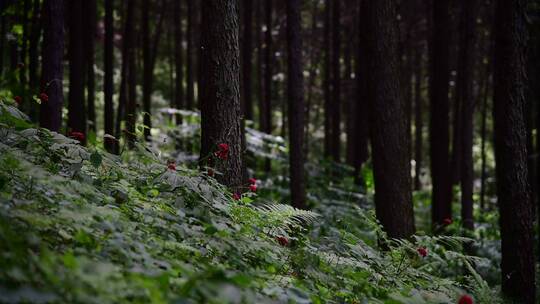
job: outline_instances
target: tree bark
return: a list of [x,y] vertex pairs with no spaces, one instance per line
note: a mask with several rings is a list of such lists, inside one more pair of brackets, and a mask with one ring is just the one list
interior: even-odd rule
[[368,90],[371,114],[371,140],[373,152],[376,215],[390,238],[408,238],[415,232],[411,188],[410,165],[407,145],[406,126],[404,109],[400,94],[398,48],[398,29],[395,17],[397,13],[394,0],[378,0],[376,1],[367,1],[367,46],[366,44],[369,76],[368,81]]
[[430,45],[430,131],[429,135],[430,141],[430,150],[431,170],[433,187],[432,194],[432,224],[434,229],[443,224],[444,220],[452,218],[451,205],[452,196],[451,181],[449,163],[449,120],[448,116],[449,108],[448,96],[449,64],[449,49],[448,45],[449,27],[449,4],[448,0],[433,0],[432,4],[433,14],[433,30]]
[[243,112],[246,120],[253,120],[253,112],[252,89],[252,57],[253,52],[252,45],[252,40],[253,32],[252,27],[253,13],[252,15],[253,7],[253,0],[243,0],[243,37],[242,52],[243,58],[242,65],[243,87]]
[[194,106],[194,80],[193,39],[194,13],[194,4],[193,0],[187,0],[187,38],[186,36],[187,44],[187,52],[186,77],[187,75],[186,83],[187,87],[186,92],[187,92],[186,101],[186,109],[192,110]]
[[[33,3],[32,21],[29,45],[29,64],[28,68],[29,86],[31,92],[37,92],[39,88],[39,78],[38,74],[39,56],[39,49],[38,47],[40,39],[42,29],[41,4],[39,0],[34,0]],[[39,110],[33,102],[29,109],[29,115],[32,121],[38,121]],[[0,66],[0,74],[1,72],[1,64]],[[0,58],[2,55],[0,52]]]
[[476,0],[470,0],[461,3],[460,38],[457,87],[457,99],[461,106],[462,116],[461,137],[461,178],[461,213],[463,225],[466,229],[474,230],[473,207],[473,181],[474,177],[473,150],[473,123],[475,107],[475,102],[473,96],[473,87],[475,60],[475,37],[476,13],[478,6]]
[[[69,132],[80,132],[86,135],[87,131],[84,91],[84,48],[82,38],[84,33],[83,28],[83,0],[74,0],[69,3],[69,51],[69,79],[68,112],[68,120],[67,124]],[[82,143],[86,144],[86,136]]]
[[201,116],[201,162],[212,155],[217,150],[219,144],[224,143],[229,146],[228,158],[224,160],[220,159],[211,165],[215,166],[218,171],[224,173],[218,177],[219,181],[237,191],[242,183],[242,142],[240,93],[239,76],[240,69],[239,62],[239,46],[238,37],[239,27],[237,2],[233,0],[216,0],[206,3],[202,6],[201,67]]
[[352,125],[354,137],[354,143],[353,147],[355,175],[357,183],[363,185],[363,181],[361,177],[361,170],[362,166],[369,156],[368,146],[369,130],[369,111],[367,88],[368,74],[367,63],[368,65],[366,45],[367,39],[366,35],[367,21],[367,1],[361,0],[358,6],[358,22],[357,35],[358,43],[357,43],[355,72],[356,76],[356,99],[353,105],[352,112],[354,116],[352,121]]
[[[114,35],[114,31],[113,14],[114,14],[113,5],[114,0],[105,0],[105,30],[104,53],[104,129],[104,134],[114,135],[114,110],[113,105],[114,85],[113,78],[114,56],[114,43],[113,39]],[[114,148],[117,143],[110,139],[105,138],[104,143],[105,149],[109,152],[114,152]]]
[[95,44],[97,24],[97,5],[96,0],[85,0],[83,3],[83,15],[86,33],[84,34],[87,38],[85,41],[85,54],[86,59],[85,61],[87,70],[86,74],[87,98],[86,109],[88,113],[89,129],[95,133],[96,131],[95,95],[95,74],[94,70],[95,58]]
[[64,4],[63,0],[44,0],[43,7],[43,21],[44,33],[42,49],[42,74],[41,78],[42,88],[42,92],[48,95],[48,101],[41,103],[40,112],[40,125],[52,131],[59,132],[62,124],[63,86],[63,67],[62,63],[64,47]]
[[[176,73],[175,82],[175,106],[178,110],[184,108],[184,90],[183,79],[184,73],[183,69],[182,40],[183,40],[182,33],[181,1],[174,1],[174,37],[175,45],[174,43],[175,53],[175,75]],[[182,116],[178,114],[176,116],[176,124],[178,125],[182,124]]]
[[289,119],[289,134],[290,142],[289,146],[290,152],[289,160],[290,176],[290,186],[292,205],[297,208],[306,209],[305,179],[304,164],[305,160],[303,147],[304,143],[304,122],[305,118],[303,78],[303,66],[302,45],[301,26],[302,22],[301,13],[301,0],[289,0],[287,3],[287,38],[288,46],[287,50],[288,54],[288,97]]
[[340,35],[341,27],[341,16],[340,1],[334,1],[332,8],[332,21],[333,23],[332,30],[332,104],[330,109],[331,121],[331,131],[332,133],[330,147],[330,153],[333,160],[340,163],[341,143],[340,139],[341,133],[340,125],[341,121],[341,71],[340,67],[341,43]]
[[137,117],[136,110],[137,104],[136,97],[136,36],[135,38],[136,28],[134,22],[136,19],[136,11],[137,1],[131,0],[127,2],[126,22],[125,25],[124,40],[125,64],[123,61],[124,68],[123,91],[120,92],[124,94],[124,103],[125,109],[124,116],[125,122],[126,138],[129,148],[133,148],[136,137],[135,129]]
[[418,47],[415,50],[415,56],[414,61],[415,71],[414,75],[415,81],[414,85],[415,85],[414,91],[415,101],[414,99],[415,107],[415,166],[414,189],[420,191],[422,187],[420,178],[422,174],[423,156],[423,104],[422,91],[421,93],[423,75],[422,70],[422,49]]
[[[272,134],[272,84],[273,68],[272,70],[273,58],[272,25],[272,13],[273,11],[272,0],[265,0],[265,21],[266,29],[264,39],[265,48],[264,53],[264,101],[260,110],[261,114],[261,127],[263,132],[267,134]],[[266,159],[264,168],[267,173],[271,170],[271,159]]]
[[526,78],[526,69],[525,54],[527,34],[526,9],[526,0],[507,1],[499,0],[496,3],[494,26],[495,43],[494,54],[494,100],[495,150],[497,186],[497,195],[500,215],[502,259],[501,263],[502,287],[503,293],[517,301],[525,303],[535,303],[535,264],[533,246],[532,205],[530,199],[527,166],[526,133],[523,111],[525,105],[524,90]]
[[329,0],[325,0],[324,23],[324,39],[323,43],[324,57],[324,65],[323,69],[324,73],[323,78],[324,115],[324,154],[327,158],[331,156],[332,131],[331,98],[331,44],[331,10],[332,2]]

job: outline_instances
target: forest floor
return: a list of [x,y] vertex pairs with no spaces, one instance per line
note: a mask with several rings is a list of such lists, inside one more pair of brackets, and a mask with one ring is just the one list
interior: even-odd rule
[[[487,283],[482,268],[489,274],[493,261],[463,254],[463,243],[471,240],[460,236],[458,223],[450,224],[439,236],[429,236],[421,232],[411,241],[388,240],[374,218],[370,191],[361,194],[350,176],[350,168],[329,163],[307,164],[310,178],[308,191],[311,211],[298,210],[287,205],[287,180],[278,158],[272,175],[250,170],[251,175],[258,177],[256,193],[248,192],[238,199],[211,176],[189,163],[167,164],[173,152],[141,144],[119,156],[106,153],[93,138],[88,147],[81,146],[78,141],[53,132],[33,127],[15,107],[0,101],[0,302],[15,303],[337,303],[457,303],[461,296],[468,293],[479,303],[498,303],[497,287]],[[248,135],[253,146],[261,145],[260,134],[252,130]],[[417,206],[421,225],[422,212],[427,206]],[[386,243],[387,250],[379,250],[379,243]],[[371,182],[367,174],[368,189]]]

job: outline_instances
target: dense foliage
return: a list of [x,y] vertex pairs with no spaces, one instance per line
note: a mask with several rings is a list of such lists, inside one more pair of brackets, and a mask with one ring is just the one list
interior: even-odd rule
[[[205,171],[201,171],[187,162],[171,165],[169,154],[139,143],[137,149],[118,156],[104,152],[96,142],[88,148],[80,146],[78,141],[48,130],[34,128],[13,103],[1,101],[0,110],[0,302],[19,303],[123,303],[344,303],[456,303],[463,294],[471,294],[478,303],[497,303],[497,295],[472,267],[486,262],[482,259],[462,254],[462,243],[468,239],[443,234],[437,237],[417,236],[411,241],[388,240],[371,213],[371,195],[356,192],[351,179],[344,178],[347,168],[329,164],[308,164],[310,174],[309,199],[313,211],[300,211],[285,204],[286,182],[278,176],[257,181],[258,193],[248,192],[238,199]],[[250,153],[265,153],[262,142],[271,142],[271,148],[286,156],[278,138],[263,139],[255,132],[249,133]],[[169,134],[181,134],[181,128]]]

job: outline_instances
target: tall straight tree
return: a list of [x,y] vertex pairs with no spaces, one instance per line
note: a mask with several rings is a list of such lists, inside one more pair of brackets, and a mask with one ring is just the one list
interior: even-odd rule
[[[113,8],[114,0],[105,0],[105,23],[104,58],[104,85],[103,83],[104,91],[104,130],[105,134],[114,135],[114,112],[113,103],[114,87],[113,76],[114,54],[114,46],[113,42],[114,32],[113,16],[114,12]],[[113,152],[115,143],[114,140],[105,138],[104,145],[107,151]]]
[[[39,87],[39,77],[38,73],[39,63],[39,47],[38,47],[41,35],[42,30],[41,9],[41,0],[33,0],[32,22],[29,45],[29,64],[28,69],[29,81],[29,85],[30,91],[35,92]],[[29,115],[32,121],[37,121],[38,117],[39,109],[33,104],[29,109]],[[0,75],[1,73],[1,64],[0,66]],[[1,52],[0,57],[2,57]]]
[[363,15],[366,20],[366,31],[367,35],[366,50],[368,65],[368,94],[371,112],[371,139],[374,170],[376,215],[390,238],[407,238],[415,232],[411,187],[410,165],[409,158],[404,107],[401,99],[399,77],[398,38],[398,27],[395,16],[397,15],[395,0],[378,0],[376,1],[366,1],[366,10]]
[[[150,0],[142,0],[141,6],[142,20],[142,40],[143,56],[143,94],[142,99],[144,112],[143,115],[143,122],[146,127],[144,129],[144,138],[148,140],[151,134],[150,130],[152,125],[151,120],[151,100],[153,89],[154,75],[154,68],[156,60],[157,52],[161,34],[161,27],[162,27],[165,4],[162,4],[155,30],[153,34],[150,33],[150,10],[151,12]],[[152,34],[153,39],[150,38]]]
[[461,107],[461,142],[461,168],[460,172],[461,176],[461,211],[463,226],[468,229],[474,229],[473,214],[473,180],[474,176],[473,165],[473,124],[474,112],[473,87],[474,61],[475,32],[477,4],[476,0],[461,1],[460,33],[457,88],[457,99]]
[[83,41],[81,38],[83,35],[83,0],[74,0],[69,2],[69,63],[69,84],[68,107],[68,121],[67,123],[68,131],[86,133],[87,129],[84,97],[84,60]]
[[331,156],[332,133],[331,98],[331,71],[332,73],[331,64],[331,23],[331,11],[332,1],[328,0],[325,0],[324,17],[324,36],[323,47],[324,53],[323,74],[323,87],[324,109],[324,154],[327,158]]
[[[174,27],[174,45],[175,75],[176,73],[175,82],[175,92],[174,96],[175,100],[175,107],[178,109],[182,109],[184,106],[184,94],[183,79],[184,73],[183,69],[182,30],[181,5],[181,1],[173,1],[174,5],[174,21],[173,19]],[[182,117],[178,114],[176,117],[176,124],[182,124]]]
[[252,57],[253,52],[252,45],[252,35],[253,5],[253,0],[243,0],[243,32],[242,55],[243,58],[242,63],[243,89],[243,111],[246,119],[253,120],[252,84]]
[[[272,67],[273,63],[273,57],[272,24],[273,9],[272,0],[265,0],[265,4],[264,8],[265,12],[265,26],[266,28],[264,36],[264,95],[262,105],[261,103],[260,116],[261,130],[268,134],[272,134],[272,83],[273,71]],[[265,163],[265,171],[269,172],[271,169],[271,162],[268,158]]]
[[120,90],[119,102],[117,116],[117,135],[119,139],[121,132],[120,128],[122,120],[125,120],[125,135],[130,147],[132,147],[135,140],[136,108],[136,35],[136,28],[134,23],[136,19],[136,10],[137,0],[131,0],[126,3],[126,10],[124,27],[122,57],[122,76]]
[[64,0],[44,0],[43,5],[43,13],[42,17],[43,23],[44,33],[42,49],[42,73],[41,78],[42,88],[42,92],[48,96],[46,101],[42,100],[40,111],[40,126],[57,132],[61,129],[62,121],[63,89],[63,67],[62,62],[64,47]]
[[332,105],[330,109],[331,111],[331,134],[332,132],[330,147],[330,153],[333,160],[337,162],[340,162],[341,144],[340,138],[341,134],[340,124],[341,122],[341,67],[340,61],[341,49],[341,41],[340,37],[341,33],[341,9],[340,5],[341,1],[334,1],[332,7],[332,87]]
[[206,3],[202,6],[201,43],[201,80],[203,80],[201,84],[201,160],[213,155],[219,144],[228,144],[228,155],[211,164],[224,174],[218,178],[221,182],[237,191],[242,183],[242,139],[240,93],[239,67],[239,23],[237,1],[233,0],[214,0]]
[[186,87],[187,85],[186,94],[186,109],[191,110],[194,106],[194,70],[193,39],[194,15],[195,11],[194,6],[195,5],[193,0],[187,0],[187,31],[186,38],[187,42],[186,59]]
[[525,106],[524,90],[526,81],[526,69],[525,54],[527,37],[526,0],[497,0],[495,4],[494,37],[495,41],[494,50],[494,108],[495,150],[497,195],[500,214],[502,262],[501,260],[502,292],[519,303],[535,303],[535,271],[533,227],[533,207],[531,203],[528,179],[525,119],[523,110]]
[[369,128],[369,118],[368,111],[369,109],[367,93],[367,82],[368,76],[366,52],[366,43],[367,39],[365,30],[367,25],[365,15],[366,5],[366,1],[359,0],[357,6],[357,18],[358,22],[357,27],[357,39],[355,65],[356,91],[356,99],[352,104],[352,113],[353,153],[353,164],[355,171],[356,181],[359,183],[364,183],[360,177],[360,171],[364,162],[368,160],[369,154],[368,148]]
[[86,71],[86,78],[85,80],[87,89],[86,104],[86,110],[88,114],[89,130],[92,130],[95,134],[96,130],[95,95],[95,73],[94,69],[95,59],[95,43],[97,24],[97,4],[96,0],[85,0],[83,3],[83,13],[84,35],[86,38],[84,41],[84,48]]
[[422,47],[416,47],[414,51],[414,89],[415,124],[415,155],[414,157],[415,161],[414,190],[421,190],[421,182],[420,178],[422,170],[423,160],[423,104],[422,91],[421,93],[423,75],[422,70]]
[[290,176],[290,186],[292,205],[297,208],[305,209],[306,205],[305,203],[306,197],[305,191],[304,152],[303,148],[304,142],[304,117],[305,113],[304,104],[303,71],[302,45],[301,26],[302,22],[301,13],[301,0],[288,0],[286,9],[287,33],[288,93],[289,122],[290,154],[289,160]]
[[443,224],[444,220],[452,217],[451,208],[451,180],[449,164],[449,119],[448,115],[449,109],[448,93],[449,71],[449,48],[448,44],[449,30],[449,0],[433,0],[432,5],[433,14],[432,17],[432,35],[430,43],[430,84],[429,88],[430,98],[430,130],[429,134],[430,142],[430,150],[431,170],[433,187],[432,194],[432,226],[436,227]]

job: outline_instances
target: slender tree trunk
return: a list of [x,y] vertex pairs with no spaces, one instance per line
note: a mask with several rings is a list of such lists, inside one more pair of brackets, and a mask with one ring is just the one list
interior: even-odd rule
[[[174,1],[174,37],[175,45],[174,43],[175,53],[175,71],[176,75],[175,82],[175,106],[178,110],[184,108],[184,95],[183,78],[184,74],[183,67],[182,43],[183,39],[182,34],[182,27],[181,2],[179,1]],[[178,125],[182,124],[182,116],[178,114],[176,116],[176,124]]]
[[131,0],[127,2],[124,33],[123,66],[123,75],[121,87],[119,107],[123,107],[123,111],[119,111],[118,115],[121,115],[125,121],[125,135],[129,148],[133,148],[136,137],[135,129],[136,121],[136,65],[136,43],[135,38],[136,30],[134,22],[136,19],[136,11],[137,1]]
[[[39,0],[33,0],[32,22],[29,45],[29,62],[28,71],[30,92],[37,92],[39,89],[39,78],[38,74],[39,56],[39,51],[38,46],[41,35],[42,24],[41,15],[41,4]],[[39,109],[32,101],[32,104],[29,108],[29,115],[32,121],[38,121]],[[1,73],[1,64],[0,66],[0,75]],[[2,55],[0,52],[0,58]]]
[[[80,132],[87,135],[87,130],[84,91],[84,58],[83,41],[81,38],[83,35],[83,25],[82,21],[83,15],[83,0],[74,0],[69,3],[69,52],[69,81],[68,120],[67,124],[69,132]],[[86,144],[86,135],[82,143]]]
[[367,26],[367,1],[361,0],[358,5],[358,20],[357,37],[358,41],[356,55],[356,85],[357,95],[356,102],[352,111],[356,117],[353,121],[354,145],[354,163],[356,179],[357,183],[363,186],[363,180],[360,173],[363,164],[369,157],[368,145],[369,131],[369,110],[367,89],[368,73],[368,62],[366,45],[367,41],[366,30]]
[[473,96],[473,87],[475,60],[475,37],[476,13],[478,6],[476,0],[469,0],[462,3],[460,26],[460,43],[457,86],[458,86],[457,99],[461,105],[462,115],[461,138],[462,142],[461,147],[462,151],[461,162],[461,214],[464,228],[474,230],[473,207],[473,181],[474,177],[473,156],[473,136],[474,130],[473,123],[475,107],[475,102]]
[[[105,30],[104,53],[104,132],[105,134],[114,135],[114,108],[113,104],[114,88],[113,76],[114,58],[114,47],[113,40],[114,34],[113,13],[114,15],[113,4],[114,0],[105,0]],[[114,152],[114,148],[117,143],[111,139],[104,138],[104,145],[107,151]]]
[[490,75],[489,68],[486,68],[487,71],[485,76],[482,100],[481,128],[481,178],[480,201],[480,209],[485,211],[486,207],[485,200],[486,192],[487,165],[486,141],[487,135],[487,119],[488,111],[489,79]]
[[252,46],[252,22],[253,18],[252,14],[253,8],[253,0],[243,0],[243,9],[244,17],[242,53],[243,57],[242,65],[243,87],[243,97],[244,107],[243,112],[246,118],[244,119],[253,120],[252,84],[252,55],[253,51]]
[[261,31],[263,22],[262,9],[262,1],[255,1],[255,24],[256,22],[255,31],[255,48],[257,49],[256,68],[256,94],[258,103],[259,117],[258,116],[259,129],[262,129],[262,124],[261,119],[264,100],[264,83],[263,81],[264,77],[263,70],[264,54],[262,48],[262,38]]
[[26,62],[27,64],[28,45],[28,41],[30,29],[29,24],[30,26],[30,20],[28,14],[30,10],[31,0],[23,0],[23,9],[22,22],[23,32],[20,50],[20,63],[22,64],[19,68],[19,74],[20,72],[19,80],[20,84],[24,87],[26,87],[28,81],[27,76],[27,69]]
[[452,218],[451,205],[452,196],[451,181],[449,163],[449,120],[448,116],[449,108],[448,96],[449,64],[449,49],[448,45],[449,27],[449,4],[448,0],[433,0],[432,4],[433,12],[433,30],[430,45],[430,106],[430,150],[431,170],[433,187],[432,198],[432,225],[435,228],[443,224],[444,220]]
[[365,15],[367,19],[367,55],[369,76],[368,81],[368,93],[371,111],[371,138],[373,153],[376,215],[390,238],[408,238],[415,232],[411,188],[410,165],[407,147],[406,125],[403,104],[400,96],[398,46],[398,28],[395,17],[397,13],[395,2],[391,0],[378,0],[376,1],[367,1],[367,11]]
[[526,79],[526,70],[525,53],[527,32],[526,11],[526,0],[507,1],[500,0],[496,1],[494,27],[495,42],[494,75],[494,100],[495,150],[498,204],[500,211],[502,262],[501,260],[502,292],[519,303],[535,303],[535,265],[533,245],[533,207],[530,200],[530,192],[528,180],[525,119],[523,113],[525,104],[524,91]]
[[193,46],[193,34],[194,18],[193,14],[195,13],[193,0],[187,0],[187,38],[186,36],[187,44],[187,60],[186,69],[187,81],[186,85],[187,85],[186,107],[188,110],[192,110],[194,106],[194,81]]
[[0,76],[2,76],[4,68],[4,51],[6,43],[5,39],[6,25],[6,16],[4,15],[0,15]]
[[422,68],[422,50],[419,46],[415,50],[414,67],[415,65],[415,86],[414,90],[415,94],[415,156],[415,167],[414,190],[421,190],[422,187],[420,178],[422,174],[423,156],[423,101],[421,89],[422,89],[422,81],[423,77]]
[[332,136],[330,146],[331,155],[334,161],[340,162],[341,144],[340,138],[341,134],[341,130],[340,126],[341,120],[341,67],[340,61],[341,49],[341,41],[340,37],[341,25],[341,16],[340,1],[334,1],[332,8],[332,20],[333,22],[332,33],[332,90],[331,123]]
[[[272,27],[272,10],[273,12],[272,0],[265,0],[265,20],[266,28],[264,40],[265,40],[264,61],[264,98],[263,107],[260,109],[261,113],[261,121],[262,131],[268,134],[272,134],[272,109],[271,111],[272,103],[272,84],[273,68],[272,70],[273,60]],[[267,173],[271,170],[271,159],[266,159],[264,168]]]
[[239,75],[240,70],[239,61],[239,45],[238,38],[239,26],[237,1],[232,0],[217,0],[205,3],[202,7],[201,66],[201,115],[201,161],[213,156],[219,144],[225,143],[230,148],[227,159],[219,159],[214,163],[207,163],[216,167],[223,175],[218,178],[221,182],[237,191],[242,184],[242,144],[241,115]]
[[324,23],[324,40],[323,44],[324,58],[323,94],[324,100],[324,154],[327,158],[331,156],[332,132],[332,123],[331,106],[332,108],[331,99],[331,52],[330,54],[331,46],[331,10],[332,2],[329,0],[325,0]]
[[304,117],[305,113],[304,104],[303,71],[302,45],[301,26],[302,22],[301,13],[301,0],[289,0],[287,3],[287,38],[288,46],[287,50],[288,56],[288,92],[290,155],[289,159],[290,177],[290,186],[292,205],[297,208],[306,209],[304,158],[303,142],[304,138]]
[[43,93],[47,94],[48,100],[41,103],[40,114],[40,125],[52,131],[59,132],[62,124],[63,86],[63,67],[62,63],[64,47],[64,4],[63,0],[44,0],[43,7],[43,19],[44,35],[42,49],[42,73],[41,80]]
[[146,127],[144,129],[144,139],[149,141],[151,134],[151,115],[150,117],[151,109],[151,100],[152,90],[153,72],[152,61],[150,32],[150,28],[149,24],[150,20],[150,0],[142,0],[141,12],[142,14],[142,28],[143,66],[143,103],[143,122]]
[[86,37],[85,44],[86,66],[87,70],[86,74],[87,96],[87,108],[89,125],[89,129],[95,133],[97,128],[96,127],[95,98],[95,74],[94,70],[95,58],[95,41],[97,22],[97,5],[96,0],[84,0],[83,5],[83,16],[85,25]]

